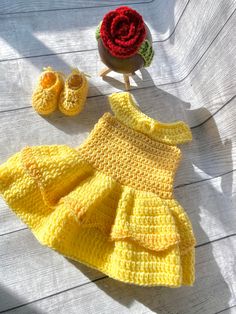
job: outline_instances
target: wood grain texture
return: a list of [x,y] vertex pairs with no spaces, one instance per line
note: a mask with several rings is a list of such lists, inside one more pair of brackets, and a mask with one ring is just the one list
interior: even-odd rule
[[[192,127],[193,141],[181,147],[183,156],[175,182],[175,195],[190,217],[197,240],[196,253],[196,282],[193,288],[168,289],[163,287],[143,288],[123,284],[108,278],[99,272],[69,260],[45,247],[41,246],[22,222],[9,209],[0,199],[0,313],[146,313],[176,314],[203,313],[234,313],[236,306],[236,274],[235,270],[236,234],[236,146],[236,95],[236,64],[235,60],[236,50],[236,1],[152,0],[125,1],[143,15],[152,32],[156,56],[151,67],[143,70],[132,78],[133,94],[143,112],[161,121],[185,120]],[[109,8],[120,5],[121,1],[31,1],[17,0],[13,2],[2,0],[0,7],[0,164],[11,155],[27,145],[54,144],[67,144],[74,147],[83,142],[98,119],[109,108],[106,96],[112,92],[121,90],[125,87],[119,82],[121,76],[114,73],[104,81],[96,75],[103,66],[99,60],[94,33],[96,25]],[[71,67],[77,66],[92,75],[86,109],[79,117],[69,118],[58,112],[47,118],[40,117],[31,108],[30,99],[38,75],[44,65],[50,65],[68,74]]]
[[[1,48],[1,60],[5,60],[33,56],[61,54],[66,52],[69,53],[79,51],[96,50],[97,46],[95,38],[95,31],[97,26],[109,9],[106,7],[99,7],[95,6],[82,10],[77,10],[45,12],[30,12],[26,14],[3,15],[0,20]],[[166,5],[161,1],[156,1],[158,0],[144,4],[133,4],[132,8],[137,9],[143,16],[146,22],[150,25],[152,32],[153,40],[166,40],[174,30],[176,18],[177,22],[186,7],[187,0],[182,1],[178,0],[176,3],[172,0],[168,0]],[[159,19],[156,18],[156,12],[163,12]],[[174,9],[176,10],[176,15],[173,17]]]
[[111,0],[103,1],[105,0],[99,0],[99,2],[95,0],[82,0],[78,1],[74,0],[67,0],[66,2],[61,0],[54,1],[50,3],[46,0],[36,1],[34,0],[29,3],[23,0],[15,0],[14,2],[10,2],[6,0],[2,0],[1,5],[1,9],[0,14],[11,14],[22,13],[35,12],[48,11],[67,10],[86,9],[94,7],[104,7],[102,6],[108,7],[124,5],[141,4],[145,4],[155,1],[153,0],[137,0],[133,1],[129,0],[125,1]]
[[235,314],[236,312],[236,306],[231,306],[233,307],[229,307],[224,310],[218,312],[215,314]]

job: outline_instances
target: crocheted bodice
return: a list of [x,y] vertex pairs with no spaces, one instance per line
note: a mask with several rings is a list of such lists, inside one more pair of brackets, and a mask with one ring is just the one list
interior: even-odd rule
[[112,94],[109,98],[110,104],[115,116],[109,113],[105,113],[95,126],[87,139],[78,149],[81,156],[96,168],[115,179],[122,184],[141,190],[155,193],[164,199],[172,198],[173,194],[173,186],[174,176],[181,158],[181,150],[175,145],[191,140],[191,132],[188,126],[184,122],[180,121],[168,124],[162,123],[147,116],[138,109],[133,100],[131,94],[125,92],[123,93]]

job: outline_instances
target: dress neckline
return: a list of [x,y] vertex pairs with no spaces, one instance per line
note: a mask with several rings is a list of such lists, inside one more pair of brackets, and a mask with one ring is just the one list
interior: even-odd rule
[[114,93],[109,96],[109,100],[111,108],[117,119],[126,125],[147,135],[153,139],[169,144],[174,145],[184,143],[192,140],[192,134],[190,129],[188,125],[183,121],[178,120],[174,122],[168,123],[162,122],[156,119],[150,117],[141,111],[138,106],[131,93],[127,92],[123,92],[119,93]]

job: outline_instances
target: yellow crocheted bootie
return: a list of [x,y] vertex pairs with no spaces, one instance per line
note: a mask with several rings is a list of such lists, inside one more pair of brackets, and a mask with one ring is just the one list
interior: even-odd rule
[[82,111],[87,97],[88,91],[88,82],[86,76],[87,76],[85,73],[81,72],[77,69],[73,69],[70,75],[67,77],[63,91],[61,93],[59,101],[59,110],[66,115],[71,116],[77,115],[78,114]]
[[32,106],[35,110],[37,112],[42,115],[47,115],[51,113],[56,110],[59,97],[64,85],[63,74],[60,72],[55,71],[50,67],[46,67],[41,74],[37,85],[33,93],[32,98]]

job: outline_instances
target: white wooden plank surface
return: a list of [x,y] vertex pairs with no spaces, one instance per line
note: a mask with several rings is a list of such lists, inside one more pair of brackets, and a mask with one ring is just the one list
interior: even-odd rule
[[34,1],[27,2],[23,0],[17,0],[13,1],[1,0],[1,14],[13,14],[17,13],[36,12],[46,11],[67,10],[85,9],[93,7],[100,7],[105,6],[107,7],[123,5],[145,4],[155,1],[153,0],[134,0],[136,1],[129,0],[125,1],[111,0],[103,1],[105,0],[99,0],[99,2],[95,0],[88,0],[90,1],[82,0],[78,1],[74,0],[67,0],[66,2],[62,0],[53,1],[49,2],[46,0],[37,1],[33,0]]
[[235,314],[236,312],[236,306],[232,307],[230,307],[225,310],[217,312],[216,314]]
[[[77,1],[78,10],[73,9],[69,10],[53,11],[53,13],[47,11],[43,12],[30,12],[23,14],[15,14],[11,15],[3,14],[0,21],[0,32],[3,39],[3,54],[1,59],[17,58],[35,55],[61,53],[63,50],[68,52],[81,50],[96,49],[96,41],[94,41],[95,34],[94,32],[100,20],[109,9],[109,6],[103,7],[104,1],[95,2],[97,5],[81,10],[84,4],[89,5],[91,1]],[[153,41],[166,41],[173,32],[185,10],[189,2],[188,0],[175,1],[169,0],[164,3],[161,1],[149,1],[142,3],[130,0],[126,4],[132,4],[133,8],[138,10],[145,18],[145,22],[152,28]],[[31,1],[37,8],[36,1]],[[114,2],[121,3],[121,1],[114,1]],[[18,32],[12,33],[15,29]],[[42,1],[38,3],[42,6]],[[29,7],[27,2],[27,9]]]
[[[236,37],[236,0],[223,1],[137,0],[124,3],[136,8],[144,17],[152,32],[156,56],[151,67],[133,78],[133,94],[146,114],[163,121],[185,120],[192,128],[193,142],[183,146],[183,159],[175,181],[175,195],[190,217],[197,238],[196,259],[196,284],[191,288],[170,289],[161,287],[147,289],[123,284],[113,280],[96,271],[75,263],[40,245],[22,222],[0,200],[0,313],[108,313],[112,312],[119,313],[234,313],[236,308],[236,285],[235,258],[236,234],[235,165],[236,121],[235,92],[236,64],[235,59]],[[121,77],[115,74],[107,81],[103,81],[95,75],[102,66],[97,54],[94,30],[99,20],[109,9],[109,5],[120,5],[121,1],[45,1],[3,0],[0,4],[0,163],[25,145],[65,143],[75,147],[84,140],[99,117],[109,109],[106,95],[124,88],[117,80]],[[77,66],[92,75],[86,110],[77,118],[67,118],[58,112],[45,119],[35,114],[30,105],[30,98],[37,77],[42,67],[49,64],[68,73],[71,66]]]

